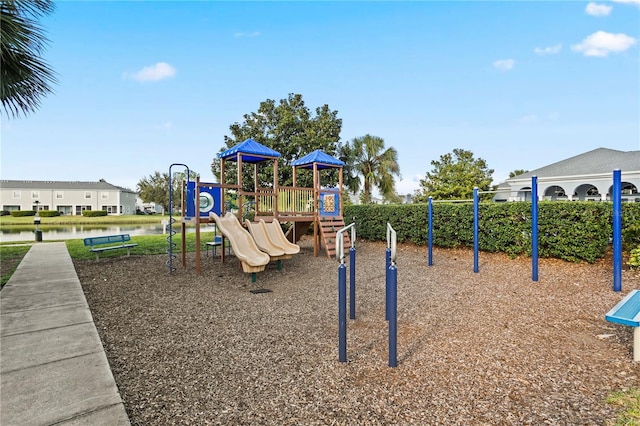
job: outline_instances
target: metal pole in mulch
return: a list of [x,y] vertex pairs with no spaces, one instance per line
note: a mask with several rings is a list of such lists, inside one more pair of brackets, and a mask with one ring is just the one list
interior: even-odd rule
[[622,214],[621,191],[621,170],[617,169],[613,171],[613,188],[612,190],[613,210],[613,290],[619,293],[622,289],[622,237],[621,233],[622,227]]
[[388,344],[389,350],[389,356],[388,363],[389,367],[397,367],[397,278],[396,255],[397,239],[396,232],[388,222],[387,225],[387,244],[389,248],[389,264],[386,275],[386,308],[389,332],[389,340]]
[[338,342],[339,362],[347,362],[347,323],[346,312],[347,308],[346,283],[346,271],[344,247],[344,232],[351,227],[351,240],[350,259],[351,263],[350,286],[350,298],[351,318],[355,320],[355,249],[354,245],[355,239],[355,222],[336,232],[336,252],[337,258],[340,263],[338,270]]

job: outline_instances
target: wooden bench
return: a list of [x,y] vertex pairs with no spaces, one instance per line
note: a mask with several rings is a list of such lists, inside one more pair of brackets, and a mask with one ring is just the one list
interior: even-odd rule
[[605,317],[607,321],[634,327],[633,352],[633,362],[640,362],[640,290],[633,290],[628,294],[607,313]]
[[[84,239],[84,245],[91,247],[90,251],[96,253],[96,261],[99,261],[99,253],[110,250],[121,249],[126,249],[128,257],[130,254],[130,248],[138,246],[136,243],[125,243],[130,240],[130,234],[121,234],[119,235],[104,236],[87,238]],[[116,245],[103,246],[107,244],[114,244]]]

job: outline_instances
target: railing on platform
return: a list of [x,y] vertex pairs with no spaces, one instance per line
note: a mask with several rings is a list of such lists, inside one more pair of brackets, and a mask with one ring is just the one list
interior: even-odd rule
[[255,197],[255,202],[256,216],[295,215],[313,216],[314,212],[314,192],[312,188],[284,187],[279,187],[277,191],[277,198],[272,188],[258,188],[254,193],[243,192],[243,197]]
[[314,211],[314,192],[312,188],[290,187],[278,187],[278,212],[285,215],[306,214],[312,215]]

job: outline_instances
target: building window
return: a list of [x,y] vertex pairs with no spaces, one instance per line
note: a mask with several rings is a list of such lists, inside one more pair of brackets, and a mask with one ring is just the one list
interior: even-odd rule
[[102,210],[107,211],[108,214],[117,214],[117,206],[103,205],[101,209]]
[[68,206],[58,205],[57,207],[57,211],[62,215],[72,215],[73,213],[73,208],[72,206]]
[[86,191],[84,197],[86,199],[91,199],[92,197],[92,193],[90,191]]
[[102,200],[109,199],[109,193],[107,192],[101,192],[101,198]]
[[20,206],[18,205],[4,205],[2,209],[2,210],[7,211],[18,211],[20,210]]
[[62,199],[64,198],[64,194],[63,191],[56,191],[56,199]]
[[76,205],[76,215],[81,215],[83,210],[91,210],[91,206],[88,206]]
[[40,197],[39,191],[32,191],[31,194],[31,198],[34,199],[39,199]]
[[19,190],[13,190],[12,193],[12,198],[15,199],[20,199],[21,197],[21,191]]
[[49,210],[49,206],[48,205],[38,204],[34,204],[32,207],[32,208],[34,211],[38,211]]

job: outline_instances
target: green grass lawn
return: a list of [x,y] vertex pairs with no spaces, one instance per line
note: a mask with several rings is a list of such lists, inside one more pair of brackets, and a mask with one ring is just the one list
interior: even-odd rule
[[[169,246],[167,240],[168,234],[157,235],[132,236],[130,242],[139,245],[131,249],[131,255],[147,255],[166,254]],[[67,248],[72,259],[95,259],[95,254],[90,251],[89,247],[85,247],[82,239],[65,240]],[[195,233],[186,233],[186,252],[195,252],[196,248],[196,237]],[[205,251],[205,242],[214,240],[213,231],[200,232],[201,240],[201,250]],[[174,247],[173,253],[182,253],[182,236],[178,232],[173,238]],[[123,250],[111,250],[99,254],[100,258],[117,257],[127,253]]]
[[0,272],[1,276],[0,283],[0,288],[3,287],[13,274],[23,258],[30,248],[30,245],[0,245]]

